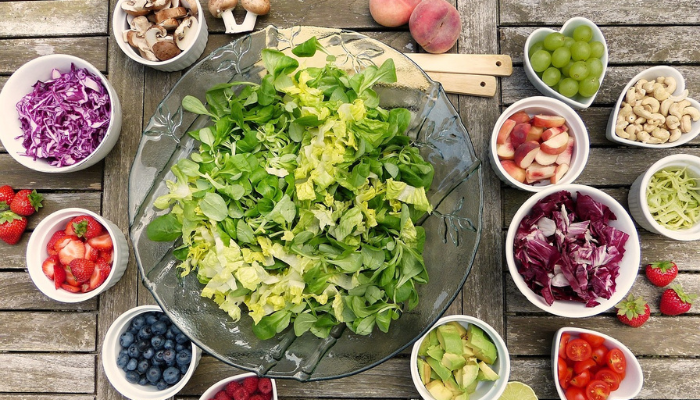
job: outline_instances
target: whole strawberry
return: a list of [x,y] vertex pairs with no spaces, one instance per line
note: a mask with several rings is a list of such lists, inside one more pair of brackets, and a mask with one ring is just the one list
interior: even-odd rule
[[693,301],[698,295],[687,295],[682,289],[680,285],[673,285],[671,289],[667,289],[662,295],[659,308],[662,314],[675,316],[685,313],[690,310]]
[[673,261],[661,261],[659,262],[651,263],[646,266],[645,273],[650,282],[656,286],[661,287],[667,286],[669,284],[675,279],[678,274],[678,267]]
[[83,283],[89,281],[95,269],[95,263],[89,260],[81,258],[76,258],[69,262],[69,267],[73,275],[78,283]]
[[7,243],[13,245],[17,243],[20,239],[27,226],[27,218],[18,215],[11,211],[5,211],[0,213],[0,238]]
[[617,310],[617,317],[622,323],[636,328],[641,326],[650,318],[650,308],[646,301],[641,297],[634,298],[634,296],[630,294],[627,298],[616,305]]
[[10,209],[17,214],[23,216],[29,216],[35,213],[42,205],[43,196],[34,190],[25,189],[16,193],[10,204]]
[[0,186],[0,211],[9,209],[11,202],[15,195],[14,190],[8,185]]

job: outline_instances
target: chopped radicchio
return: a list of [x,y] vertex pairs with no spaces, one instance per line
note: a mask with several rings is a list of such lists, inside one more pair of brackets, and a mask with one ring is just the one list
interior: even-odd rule
[[599,304],[597,298],[609,299],[616,290],[616,279],[619,274],[619,263],[622,259],[625,251],[624,247],[629,235],[608,225],[609,221],[617,219],[614,213],[605,205],[584,194],[578,193],[575,201],[569,191],[560,191],[547,196],[535,204],[530,212],[521,222],[517,231],[514,246],[514,256],[519,261],[518,270],[530,289],[542,296],[550,306],[556,300],[570,300],[585,303],[587,307],[593,307]]
[[33,91],[22,98],[16,105],[23,133],[20,137],[26,150],[25,155],[37,158],[46,159],[50,165],[61,167],[75,164],[90,155],[103,140],[110,122],[111,105],[109,95],[100,79],[85,69],[77,68],[71,63],[71,70],[63,74],[56,69],[52,70],[51,79],[44,82],[38,81],[33,87]]

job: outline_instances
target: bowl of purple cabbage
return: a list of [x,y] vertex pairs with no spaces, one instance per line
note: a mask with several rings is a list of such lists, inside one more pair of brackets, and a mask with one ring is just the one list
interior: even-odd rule
[[48,173],[66,173],[85,169],[102,160],[111,150],[119,137],[122,119],[120,102],[114,89],[101,72],[87,61],[69,55],[56,54],[39,57],[26,63],[11,76],[0,93],[0,118],[3,122],[0,138],[5,149],[17,162],[32,170]]
[[571,184],[554,186],[535,194],[522,205],[513,218],[506,237],[506,258],[510,273],[517,287],[533,305],[552,314],[572,318],[586,317],[598,314],[612,307],[624,298],[634,283],[640,266],[640,246],[638,234],[631,218],[624,208],[612,197],[598,189],[584,185]]

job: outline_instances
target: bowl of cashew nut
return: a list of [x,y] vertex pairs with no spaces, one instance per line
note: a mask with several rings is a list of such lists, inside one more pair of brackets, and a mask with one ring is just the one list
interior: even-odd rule
[[675,147],[689,142],[700,133],[700,103],[688,96],[689,92],[685,87],[685,80],[679,71],[674,68],[666,66],[657,66],[645,70],[634,77],[624,88],[609,118],[606,134],[608,140],[625,145],[652,148],[666,148]]

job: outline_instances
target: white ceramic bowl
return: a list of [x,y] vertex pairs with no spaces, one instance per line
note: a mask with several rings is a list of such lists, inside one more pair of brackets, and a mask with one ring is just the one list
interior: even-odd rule
[[672,230],[664,227],[657,223],[651,214],[646,199],[646,194],[648,185],[653,175],[660,170],[672,167],[676,167],[681,168],[686,167],[691,175],[697,179],[700,179],[700,158],[696,156],[681,154],[664,157],[652,165],[634,181],[628,193],[628,201],[630,212],[637,223],[648,231],[665,236],[672,239],[682,241],[691,241],[700,239],[700,222],[691,228],[683,230]]
[[[7,152],[18,162],[26,167],[39,172],[50,173],[68,173],[88,168],[101,160],[111,151],[120,135],[122,120],[122,112],[120,102],[116,92],[111,84],[99,70],[87,61],[74,56],[62,54],[54,54],[39,57],[28,62],[15,71],[4,86],[0,95],[0,119],[3,123],[3,128],[0,132],[0,139]],[[71,64],[75,64],[76,67],[86,69],[91,73],[99,78],[103,86],[107,89],[111,102],[110,122],[105,136],[94,152],[84,159],[72,165],[60,167],[52,166],[46,161],[23,155],[26,151],[22,144],[22,140],[17,138],[23,136],[16,105],[24,96],[33,91],[33,85],[38,81],[49,81],[53,68],[57,69],[63,73],[70,71]]]
[[[531,33],[525,43],[523,56],[525,72],[531,83],[543,94],[560,100],[572,107],[578,109],[586,109],[592,104],[597,94],[590,97],[583,97],[577,93],[572,99],[562,95],[542,81],[537,74],[532,68],[528,55],[531,45],[538,42],[543,41],[548,34],[557,31],[547,28],[539,28]],[[568,19],[559,31],[565,35],[571,37],[575,28],[581,25],[587,25],[592,28],[593,34],[592,41],[598,41],[604,44],[605,51],[601,59],[603,66],[603,71],[600,77],[601,86],[604,79],[608,63],[608,48],[604,37],[598,26],[588,19],[580,17]]]
[[[632,219],[620,203],[607,194],[598,189],[583,185],[570,184],[572,185],[553,186],[533,195],[521,206],[514,216],[508,230],[505,243],[506,259],[511,276],[521,293],[535,306],[545,311],[555,315],[571,318],[579,318],[593,316],[613,307],[623,299],[634,284],[640,264],[641,252],[639,238]],[[514,253],[514,243],[517,230],[522,220],[539,200],[551,194],[563,190],[571,193],[576,201],[578,191],[607,206],[615,215],[617,219],[609,221],[609,225],[628,234],[629,237],[625,245],[625,251],[623,259],[619,263],[619,275],[616,279],[616,289],[610,299],[598,298],[597,300],[600,304],[594,307],[586,307],[583,303],[565,300],[555,300],[551,306],[546,303],[543,297],[537,294],[528,287],[525,281],[518,271]]]
[[[685,89],[685,79],[677,69],[667,66],[655,66],[642,71],[633,78],[629,82],[622,91],[615,106],[611,112],[606,131],[606,136],[610,141],[624,145],[651,148],[669,148],[679,146],[687,143],[696,137],[700,134],[700,121],[691,122],[691,128],[690,132],[682,134],[679,140],[660,144],[653,144],[630,140],[619,137],[615,132],[616,122],[621,108],[621,104],[625,99],[627,91],[643,78],[650,81],[662,76],[665,77],[669,76],[674,78],[677,84],[676,89],[673,93],[674,96],[681,95]],[[700,110],[700,103],[694,99],[688,97],[687,99],[695,109]]]
[[[246,373],[234,376],[223,379],[213,385],[202,394],[199,399],[202,400],[212,400],[218,391],[224,390],[228,383],[235,381],[241,381],[247,377],[256,376],[256,373]],[[278,398],[275,379],[271,379],[272,385],[272,400],[277,400]]]
[[569,184],[579,177],[587,162],[589,151],[589,136],[585,125],[578,114],[570,107],[557,99],[541,96],[536,96],[520,100],[514,103],[503,112],[494,126],[490,140],[490,149],[489,154],[491,166],[499,178],[507,184],[517,189],[533,192],[539,192],[554,185],[547,180],[534,184],[521,183],[508,174],[502,166],[497,153],[497,138],[500,128],[509,117],[519,111],[524,111],[532,117],[537,114],[559,115],[564,117],[569,128],[567,133],[575,139],[574,152],[571,158],[569,169],[556,185]]
[[116,42],[123,52],[131,59],[139,63],[158,70],[169,72],[182,70],[193,64],[202,54],[206,46],[208,38],[208,29],[202,5],[198,3],[198,10],[196,18],[198,22],[197,35],[195,40],[189,48],[183,51],[175,57],[165,61],[150,61],[142,57],[137,50],[123,40],[123,32],[128,31],[130,28],[127,19],[128,14],[122,9],[122,4],[127,0],[119,0],[113,12],[112,24],[112,28]]
[[[436,322],[430,330],[432,330],[441,325],[453,321],[457,322],[466,328],[471,324],[478,326],[488,335],[495,345],[497,350],[498,355],[495,362],[492,366],[494,371],[500,376],[496,381],[480,381],[475,392],[469,395],[469,400],[485,400],[498,399],[505,389],[509,379],[510,373],[510,362],[509,353],[504,341],[495,329],[485,322],[474,317],[463,315],[452,315],[443,317]],[[411,375],[414,385],[421,396],[426,400],[435,400],[422,382],[417,366],[418,352],[422,342],[427,337],[427,333],[413,344],[410,360]]]
[[[31,235],[27,246],[26,261],[29,274],[36,287],[45,295],[57,301],[68,303],[75,303],[85,301],[98,295],[116,284],[123,275],[126,269],[129,257],[129,247],[124,234],[114,223],[89,210],[77,208],[67,208],[52,213],[39,223]],[[42,271],[42,264],[48,256],[46,248],[51,237],[56,231],[63,230],[71,219],[80,215],[90,215],[102,224],[111,237],[114,245],[113,260],[111,271],[104,283],[94,290],[86,293],[72,293],[62,289],[56,289],[53,281],[48,278]]]
[[586,329],[571,327],[565,327],[558,330],[553,339],[551,356],[552,364],[552,371],[557,392],[561,400],[566,400],[565,392],[559,384],[557,366],[559,349],[559,345],[562,334],[568,333],[575,337],[583,333],[588,333],[596,335],[605,339],[604,345],[609,349],[618,348],[623,352],[626,360],[626,375],[618,389],[610,393],[608,400],[623,400],[632,399],[639,394],[642,388],[644,376],[640,364],[632,352],[623,344],[617,340],[605,334],[595,331]]
[[124,371],[117,366],[117,358],[121,347],[119,341],[120,337],[127,329],[131,320],[140,314],[153,311],[162,312],[161,308],[155,305],[146,305],[133,308],[125,312],[114,321],[105,335],[101,353],[103,366],[108,379],[114,388],[129,399],[138,400],[164,400],[173,396],[180,392],[192,376],[201,358],[202,351],[192,342],[192,360],[186,373],[176,385],[164,390],[159,390],[151,385],[142,386],[128,382]]

